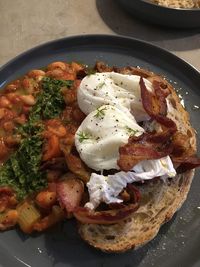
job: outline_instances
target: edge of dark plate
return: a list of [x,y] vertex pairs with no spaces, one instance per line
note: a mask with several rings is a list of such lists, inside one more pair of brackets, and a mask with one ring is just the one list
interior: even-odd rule
[[[66,41],[77,45],[77,46],[90,44],[95,41],[95,46],[105,44],[108,42],[114,46],[119,46],[119,43],[122,47],[128,45],[130,48],[131,44],[142,46],[148,49],[153,49],[162,52],[162,56],[169,60],[173,60],[173,62],[178,66],[183,64],[189,71],[193,71],[193,74],[200,75],[200,70],[199,72],[193,65],[180,58],[167,50],[160,47],[149,42],[135,38],[123,36],[124,35],[117,35],[95,34],[87,34],[85,35],[76,35],[62,38],[49,41],[36,46],[21,53],[17,56],[10,60],[2,66],[0,68],[0,73],[5,74],[3,73],[8,73],[8,74],[12,72],[25,62],[31,60],[35,55],[40,54],[44,51],[46,52],[53,47],[55,50],[60,48],[65,47]],[[200,76],[198,77],[200,80]],[[1,80],[0,85],[1,87]],[[123,44],[126,43],[126,45]]]

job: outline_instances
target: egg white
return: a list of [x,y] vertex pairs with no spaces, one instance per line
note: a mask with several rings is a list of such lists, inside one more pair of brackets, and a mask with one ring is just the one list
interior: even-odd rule
[[[115,169],[119,169],[119,166],[117,165],[117,161],[119,157],[119,147],[122,145],[127,143],[130,136],[131,135],[139,136],[144,132],[143,128],[138,125],[134,118],[130,113],[128,117],[128,115],[116,107],[109,105],[104,105],[90,113],[81,124],[78,129],[75,135],[75,145],[78,152],[82,160],[91,168],[97,171]],[[83,140],[82,141],[84,135],[88,138]],[[96,115],[100,112],[99,116]]]
[[[107,72],[105,73],[98,73],[87,76],[82,80],[79,88],[77,96],[78,102],[80,108],[86,115],[103,105],[107,104],[115,106],[119,109],[126,113],[131,113],[135,117],[136,121],[143,121],[149,119],[149,117],[142,106],[140,84],[139,86],[140,76],[134,75],[126,75],[113,72]],[[147,79],[143,79],[148,90],[152,91],[153,89],[152,84]]]

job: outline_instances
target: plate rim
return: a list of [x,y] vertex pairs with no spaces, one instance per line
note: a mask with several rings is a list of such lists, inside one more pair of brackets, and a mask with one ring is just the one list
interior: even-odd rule
[[135,42],[143,44],[147,46],[150,46],[151,48],[159,50],[166,54],[167,54],[180,62],[186,65],[192,70],[196,72],[196,74],[200,75],[200,70],[199,70],[194,66],[190,63],[176,55],[172,52],[166,49],[152,43],[138,38],[128,37],[124,35],[104,34],[82,34],[78,35],[71,35],[64,37],[56,39],[53,39],[46,42],[42,42],[42,43],[32,47],[20,53],[9,60],[0,67],[0,73],[13,64],[17,61],[31,53],[33,53],[48,46],[51,46],[55,44],[60,43],[64,41],[76,39],[97,38],[105,38],[121,40]]

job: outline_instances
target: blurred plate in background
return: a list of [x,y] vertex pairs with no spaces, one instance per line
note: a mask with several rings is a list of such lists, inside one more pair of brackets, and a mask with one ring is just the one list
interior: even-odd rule
[[150,23],[155,24],[171,27],[178,28],[196,28],[200,27],[200,8],[192,9],[187,9],[169,8],[151,3],[150,1],[144,0],[117,0],[120,5],[128,12],[134,16],[140,19]]

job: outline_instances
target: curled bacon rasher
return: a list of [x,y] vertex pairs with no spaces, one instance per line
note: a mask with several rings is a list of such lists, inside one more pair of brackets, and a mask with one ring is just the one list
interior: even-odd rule
[[132,169],[134,165],[138,163],[143,160],[158,159],[164,157],[168,155],[172,152],[173,148],[170,140],[171,134],[170,130],[165,132],[157,133],[156,134],[152,133],[143,133],[141,136],[137,137],[133,136],[129,138],[128,144],[125,145],[119,148],[119,151],[120,157],[118,161],[118,166],[119,166],[121,170],[128,171]]
[[189,170],[196,168],[200,166],[200,158],[199,158],[196,156],[188,156],[190,157],[185,157],[175,158],[173,159],[172,157],[173,163],[174,163],[179,165],[176,170],[178,174],[183,173]]
[[141,76],[140,82],[142,103],[145,110],[150,117],[155,120],[162,125],[163,131],[159,133],[145,133],[138,137],[130,137],[128,144],[119,148],[120,157],[118,161],[118,165],[122,170],[127,171],[129,170],[140,161],[147,159],[158,159],[165,156],[170,155],[173,161],[177,166],[177,173],[182,173],[186,171],[200,166],[200,159],[195,155],[193,150],[188,144],[187,136],[181,133],[177,132],[177,128],[175,122],[169,118],[166,117],[167,113],[167,107],[166,98],[169,94],[168,88],[162,88],[162,83],[157,81],[153,81],[154,93],[148,90],[146,87],[142,77]]
[[174,163],[179,165],[177,169],[176,168],[177,173],[182,173],[200,166],[200,159],[195,155],[194,148],[193,150],[188,141],[188,136],[182,133],[175,130],[176,126],[173,121],[166,117],[167,112],[167,108],[166,97],[168,96],[169,92],[168,88],[164,89],[162,87],[162,83],[157,81],[153,81],[153,86],[155,93],[156,97],[152,98],[159,108],[157,110],[158,114],[151,112],[151,105],[149,109],[150,97],[151,92],[149,92],[145,86],[143,79],[141,78],[140,82],[142,99],[143,104],[144,108],[149,115],[162,125],[172,129],[172,133],[173,131],[172,142],[173,150],[171,154],[171,157]]
[[111,224],[116,223],[127,218],[138,209],[139,205],[138,203],[134,203],[129,205],[128,205],[123,208],[113,210],[103,211],[96,211],[90,210],[87,208],[82,207],[78,207],[73,213],[73,214],[77,220],[83,223],[100,224]]
[[166,98],[170,92],[166,89],[162,89],[160,85],[162,85],[157,81],[153,81],[153,83],[154,93],[148,90],[145,85],[144,81],[141,77],[140,80],[141,95],[143,107],[147,113],[151,118],[155,120],[163,126],[169,129],[169,127],[171,131],[176,132],[177,128],[175,122],[169,118],[166,117],[167,113],[167,105]]
[[166,117],[167,113],[167,108],[166,97],[169,93],[164,91],[166,89],[162,89],[157,81],[153,82],[154,93],[149,91],[146,87],[144,82],[142,78],[140,80],[141,93],[142,103],[145,110],[151,118],[155,120],[163,126],[163,131],[158,133],[152,132],[148,133],[144,133],[138,137],[132,136],[129,139],[128,144],[120,147],[119,152],[120,156],[118,161],[118,165],[122,170],[127,171],[133,168],[133,166],[143,160],[158,159],[166,156],[170,154],[173,150],[172,142],[171,138],[177,130],[175,122],[170,119]]
[[127,218],[139,208],[139,202],[141,198],[141,195],[139,189],[135,186],[131,184],[127,184],[126,191],[129,197],[128,203],[112,203],[108,204],[108,210],[98,211],[91,210],[85,207],[78,207],[74,210],[73,214],[77,220],[78,220],[83,223],[102,224],[109,224],[118,223],[118,222]]

